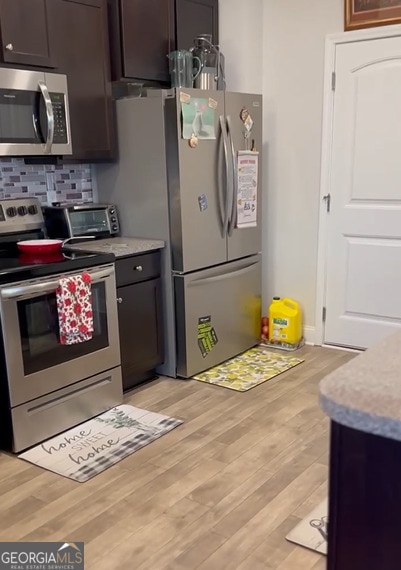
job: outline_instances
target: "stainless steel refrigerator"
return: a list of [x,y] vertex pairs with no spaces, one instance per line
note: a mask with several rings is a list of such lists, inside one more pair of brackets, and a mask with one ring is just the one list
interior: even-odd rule
[[[119,156],[117,163],[97,166],[98,200],[117,204],[122,235],[165,240],[166,245],[162,257],[165,342],[165,363],[157,372],[169,376],[190,377],[236,355],[257,344],[260,336],[261,292],[261,203],[262,99],[260,95],[188,89],[149,92],[146,97],[121,99],[116,102]],[[238,157],[253,159],[253,170],[244,183],[240,176],[243,166]],[[249,224],[243,207],[253,184],[252,213]]]

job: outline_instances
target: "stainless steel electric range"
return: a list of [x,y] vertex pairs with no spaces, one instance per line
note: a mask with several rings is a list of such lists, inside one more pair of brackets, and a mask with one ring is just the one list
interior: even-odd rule
[[[114,255],[89,252],[63,252],[42,257],[27,257],[19,253],[16,242],[25,239],[37,239],[44,236],[44,221],[39,202],[33,198],[0,201],[0,315],[1,319],[0,360],[2,367],[0,383],[0,409],[1,417],[0,444],[3,449],[19,452],[101,413],[122,402],[122,387],[114,263]],[[84,273],[91,274],[92,300],[94,330],[92,339],[78,344],[60,345],[56,297],[56,290],[62,277]]]

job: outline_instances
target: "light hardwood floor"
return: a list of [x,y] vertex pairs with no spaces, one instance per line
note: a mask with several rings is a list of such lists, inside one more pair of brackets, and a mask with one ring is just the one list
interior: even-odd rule
[[183,419],[184,424],[86,483],[80,484],[36,467],[5,453],[0,453],[0,541],[85,541],[85,570],[237,570],[324,570],[325,557],[285,541],[285,536],[327,493],[328,420],[318,408],[318,382],[329,372],[354,357],[352,353],[316,347],[304,347],[295,354],[304,357],[305,362],[292,370],[245,393],[240,393],[198,382],[161,378],[139,388],[125,398],[126,403]]

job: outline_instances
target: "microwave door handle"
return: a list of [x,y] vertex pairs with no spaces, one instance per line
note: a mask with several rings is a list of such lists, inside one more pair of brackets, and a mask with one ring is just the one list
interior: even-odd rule
[[39,141],[41,141],[41,137],[38,130],[37,121],[38,120],[35,114],[33,112],[32,117],[32,119],[34,131],[37,139]]
[[44,154],[50,154],[54,138],[54,114],[53,107],[51,99],[46,83],[40,80],[38,83],[45,105],[47,120],[47,134],[45,146],[44,150]]

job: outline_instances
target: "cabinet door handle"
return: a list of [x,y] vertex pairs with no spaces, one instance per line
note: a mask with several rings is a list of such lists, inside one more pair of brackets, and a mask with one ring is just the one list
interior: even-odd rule
[[116,299],[118,304],[121,304],[123,301],[124,300],[120,297],[119,297]]
[[140,265],[136,266],[135,265],[134,270],[141,272],[142,270],[143,272],[143,267]]
[[9,51],[13,51],[14,47],[13,49],[13,44],[11,43],[9,43],[5,45],[5,49]]

